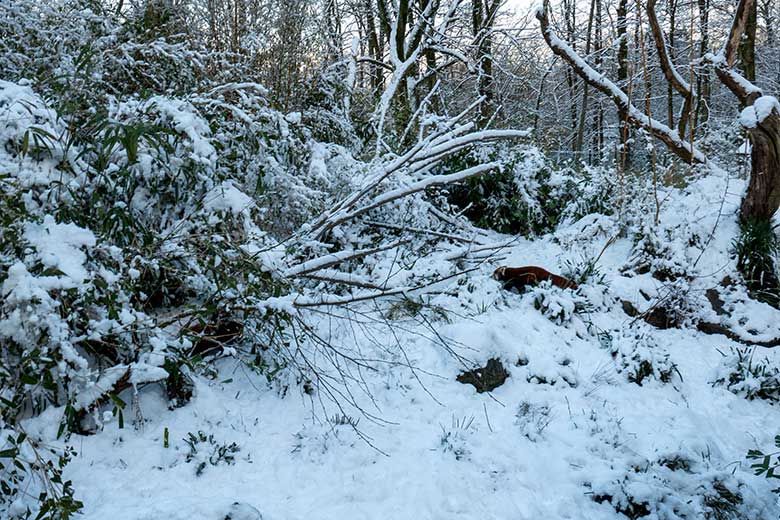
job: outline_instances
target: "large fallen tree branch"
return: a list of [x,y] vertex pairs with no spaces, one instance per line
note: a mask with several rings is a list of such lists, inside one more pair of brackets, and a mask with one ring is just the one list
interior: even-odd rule
[[378,172],[365,181],[360,189],[334,205],[334,207],[317,218],[309,227],[309,233],[317,240],[322,240],[328,232],[338,225],[364,214],[372,209],[402,197],[414,194],[431,186],[455,183],[500,167],[500,163],[491,163],[480,165],[451,174],[433,176],[406,187],[383,193],[361,207],[357,207],[361,202],[373,193],[380,190],[386,179],[404,168],[409,175],[417,175],[427,172],[447,157],[474,145],[500,140],[524,138],[529,136],[529,132],[524,130],[490,130],[466,133],[473,128],[473,124],[466,124],[447,131],[437,131],[416,145],[412,149],[380,168]]

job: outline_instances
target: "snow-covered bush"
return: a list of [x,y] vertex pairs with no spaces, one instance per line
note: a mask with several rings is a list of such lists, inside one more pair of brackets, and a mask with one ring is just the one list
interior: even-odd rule
[[450,427],[447,428],[441,425],[441,434],[439,440],[439,444],[440,448],[443,453],[451,453],[457,461],[468,459],[471,454],[469,447],[469,438],[475,431],[474,417],[460,419],[453,417]]
[[552,419],[550,406],[543,404],[536,404],[528,402],[522,402],[518,407],[516,415],[515,423],[520,429],[523,435],[533,442],[537,441],[541,438],[544,431],[549,425]]
[[643,223],[634,236],[635,243],[631,258],[621,270],[631,275],[650,273],[655,278],[661,281],[672,281],[690,276],[689,271],[690,263],[685,256],[685,250],[674,246],[672,230],[655,226],[648,223]]
[[[752,462],[750,466],[756,476],[764,476],[769,479],[780,479],[780,451],[776,451],[767,453],[759,449],[750,449],[747,454],[747,460]],[[774,448],[780,448],[780,435],[776,435],[774,439]],[[774,493],[780,493],[780,487],[773,489]]]
[[63,479],[62,475],[63,469],[75,454],[74,450],[69,447],[59,448],[43,446],[29,438],[24,432],[15,432],[11,429],[3,428],[4,424],[0,418],[0,514],[4,513],[8,519],[67,520],[82,508],[82,503],[74,498],[74,490],[71,482]]
[[532,288],[530,293],[534,308],[536,309],[551,321],[560,325],[565,324],[570,322],[576,314],[583,312],[588,309],[588,303],[586,299],[572,290],[562,290],[556,287],[552,286],[550,282],[544,282]]
[[770,504],[760,498],[752,483],[747,482],[743,476],[731,472],[712,468],[708,461],[690,457],[685,454],[672,454],[655,460],[638,461],[625,471],[616,470],[614,475],[604,475],[586,484],[593,500],[611,505],[615,510],[629,518],[656,518],[660,520],[691,520],[695,519],[734,520],[749,518],[758,520],[769,519]]
[[614,172],[607,168],[583,165],[575,168],[554,163],[535,147],[517,147],[494,146],[479,148],[455,157],[443,167],[453,169],[500,158],[506,162],[506,167],[500,172],[489,174],[446,189],[448,201],[461,210],[478,226],[512,234],[535,235],[551,231],[562,222],[571,222],[591,213],[610,214],[613,210],[611,200],[614,184]]
[[559,385],[566,385],[570,387],[575,387],[579,385],[579,380],[577,372],[572,365],[571,359],[564,357],[559,359],[555,359],[548,357],[535,357],[531,359],[522,358],[518,360],[517,365],[521,376],[529,383],[554,386]]
[[355,418],[342,417],[333,418],[323,422],[305,426],[294,435],[294,443],[291,450],[292,453],[312,461],[319,462],[332,450],[354,447],[361,439]]
[[216,440],[212,434],[207,434],[202,431],[195,432],[197,433],[189,432],[184,440],[188,447],[188,451],[185,457],[185,463],[195,464],[195,476],[201,476],[208,466],[217,466],[221,464],[231,465],[235,464],[236,453],[240,452],[240,447],[234,442],[220,442]]
[[745,274],[747,285],[753,295],[758,299],[776,307],[780,307],[780,295],[777,289],[780,276],[778,269],[778,260],[780,256],[780,243],[774,226],[771,221],[760,222],[745,222],[740,225],[740,236],[735,239],[733,246],[737,257],[737,265],[740,272]]
[[780,368],[767,357],[754,359],[755,348],[732,349],[732,350],[724,356],[716,371],[712,384],[725,387],[734,394],[744,396],[747,400],[761,399],[773,402],[780,402]]
[[617,372],[624,375],[629,382],[642,386],[647,379],[651,378],[664,383],[671,382],[677,371],[676,363],[672,362],[666,349],[654,342],[649,335],[629,328],[620,336],[611,342],[611,352]]

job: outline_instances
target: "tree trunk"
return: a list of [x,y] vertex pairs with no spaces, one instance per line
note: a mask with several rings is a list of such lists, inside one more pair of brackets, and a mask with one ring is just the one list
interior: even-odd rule
[[740,208],[740,217],[743,223],[766,221],[771,220],[773,216],[780,207],[780,115],[776,112],[767,117],[754,128],[750,129],[748,133],[752,148],[751,159],[751,173],[748,188]]
[[[584,83],[583,90],[582,100],[574,147],[574,152],[581,152],[583,147],[586,122],[589,93],[589,83]],[[591,0],[590,11],[587,28],[585,55],[588,56],[591,51],[592,33],[593,23],[595,15],[596,4],[596,0]]]
[[501,0],[472,0],[472,32],[477,44],[477,71],[478,75],[477,84],[478,94],[485,99],[480,105],[480,113],[478,123],[479,127],[485,127],[495,111],[494,95],[493,60],[492,52],[493,42],[492,28],[495,22],[495,17]]
[[[710,90],[710,72],[707,70],[702,70],[697,75],[697,92],[699,93],[695,115],[694,124],[694,128],[698,128],[702,123],[706,123],[709,119]],[[698,0],[698,5],[701,37],[699,55],[704,56],[709,50],[709,0]]]
[[[628,0],[620,0],[617,9],[617,37],[619,40],[617,58],[618,67],[617,76],[618,85],[623,89],[628,77],[628,50],[627,27],[627,12]],[[630,152],[628,143],[630,136],[630,127],[623,112],[619,110],[619,124],[620,138],[623,148],[618,162],[625,166],[630,162]]]
[[[672,60],[675,47],[676,25],[676,10],[677,4],[675,0],[668,3],[669,17],[669,23],[670,25],[668,37],[669,55],[670,53],[669,59]],[[667,117],[668,125],[673,128],[675,126],[674,115],[674,89],[671,82],[667,82]]]
[[752,83],[756,80],[755,50],[757,26],[757,2],[754,1],[749,11],[745,28],[745,33],[740,41],[739,48],[739,58],[741,67],[745,78]]

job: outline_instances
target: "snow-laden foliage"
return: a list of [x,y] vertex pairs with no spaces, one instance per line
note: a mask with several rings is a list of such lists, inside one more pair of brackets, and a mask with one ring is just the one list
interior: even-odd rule
[[458,208],[478,226],[514,234],[534,235],[551,231],[560,224],[571,223],[587,215],[596,213],[609,214],[614,209],[613,199],[615,195],[615,171],[611,168],[584,164],[572,165],[552,163],[539,149],[501,146],[479,148],[457,157],[444,166],[450,169],[501,158],[508,164],[504,171],[468,181],[447,190],[448,201]]
[[[244,298],[269,296],[278,284],[263,274],[263,265],[272,268],[274,243],[258,223],[264,216],[251,196],[264,176],[257,155],[280,170],[293,145],[306,150],[305,138],[295,142],[282,116],[264,108],[255,86],[226,87],[192,99],[176,99],[158,96],[109,105],[105,120],[95,127],[91,143],[72,143],[64,123],[31,88],[4,82],[2,91],[4,115],[17,123],[4,129],[2,159],[11,173],[3,180],[3,214],[13,218],[3,229],[2,251],[4,264],[2,326],[5,366],[12,370],[3,381],[15,406],[6,410],[6,420],[20,413],[38,413],[48,404],[72,406],[77,413],[88,409],[102,394],[120,383],[135,385],[168,377],[162,368],[174,350],[193,347],[188,339],[164,332],[157,314],[161,309],[191,301],[204,303],[218,295]],[[228,133],[237,114],[246,115],[259,110],[243,134]],[[240,279],[234,271],[242,265],[261,269]],[[225,91],[235,94],[235,89],[242,89],[237,103],[225,101]],[[267,153],[272,141],[282,142],[278,156]],[[315,201],[300,218],[310,217]],[[231,159],[218,162],[218,153]],[[221,254],[203,254],[218,248]]]
[[[452,100],[419,99],[425,71],[390,48],[387,73],[370,93],[358,41],[346,56],[330,41],[332,56],[315,66],[324,40],[332,37],[330,10],[321,29],[294,16],[315,13],[317,2],[259,2],[268,12],[207,32],[204,22],[222,3],[177,2],[180,12],[160,11],[168,2],[122,2],[116,11],[95,0],[18,1],[0,4],[0,263],[0,517],[65,519],[81,510],[94,517],[203,516],[226,518],[243,514],[284,518],[367,516],[405,517],[472,516],[564,517],[762,518],[777,506],[774,495],[746,470],[729,464],[746,453],[752,432],[766,444],[778,374],[771,364],[728,358],[714,379],[701,377],[718,352],[692,327],[705,317],[744,335],[771,340],[776,329],[771,306],[756,307],[744,291],[721,289],[730,317],[708,308],[714,273],[735,276],[729,233],[735,226],[729,174],[716,170],[689,172],[678,184],[606,161],[554,160],[527,142],[528,131],[502,129],[483,118],[484,106],[455,91]],[[444,49],[469,69],[471,46],[459,32],[462,9],[431,17],[438,30],[428,33],[424,12],[408,17],[422,33],[403,36],[418,61],[424,56],[420,40]],[[520,294],[504,291],[489,273],[501,265],[541,265],[577,283],[567,290],[543,282]],[[458,375],[487,361],[501,360],[500,386],[481,393],[457,382]],[[658,451],[694,443],[695,453],[658,458]],[[285,49],[297,29],[297,64]],[[285,21],[262,34],[264,18]],[[672,175],[674,167],[660,161],[653,166]],[[758,426],[745,433],[745,416]]]
[[671,382],[677,373],[677,369],[667,350],[652,341],[647,335],[640,330],[629,330],[617,338],[612,338],[611,353],[615,361],[616,369],[619,373],[625,376],[628,381],[641,386],[646,383],[648,379],[654,379],[662,383]]
[[713,381],[713,385],[723,386],[733,393],[743,396],[748,400],[761,399],[775,403],[780,401],[780,369],[767,357],[755,357],[755,349],[742,348],[735,349],[724,355],[723,359],[717,369]]
[[772,518],[765,505],[756,501],[755,490],[751,485],[729,472],[712,468],[710,461],[695,453],[672,453],[654,460],[635,461],[633,466],[622,474],[617,470],[610,480],[601,480],[588,483],[593,500],[610,505],[617,512],[629,518],[656,518],[660,520],[675,520],[710,519],[722,520],[747,518],[764,519]]

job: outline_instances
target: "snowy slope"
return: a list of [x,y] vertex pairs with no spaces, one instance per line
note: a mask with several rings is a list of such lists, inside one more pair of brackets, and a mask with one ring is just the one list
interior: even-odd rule
[[[780,420],[778,408],[762,400],[748,400],[712,383],[733,341],[687,329],[659,330],[625,315],[618,299],[629,299],[642,308],[644,295],[657,295],[665,285],[647,274],[631,276],[620,268],[632,262],[632,241],[621,238],[608,247],[598,263],[605,282],[585,284],[577,294],[543,287],[522,295],[503,291],[489,275],[496,266],[488,263],[432,297],[430,303],[443,309],[448,317],[424,309],[420,315],[396,316],[389,329],[382,320],[355,323],[322,315],[320,332],[347,351],[375,360],[375,370],[344,367],[353,377],[346,385],[367,414],[346,406],[342,411],[324,395],[309,395],[294,383],[284,392],[232,360],[222,360],[216,379],[197,378],[196,397],[183,408],[170,411],[158,389],[141,389],[139,419],[127,411],[124,428],[110,421],[97,436],[70,437],[79,454],[65,470],[85,505],[84,519],[224,519],[235,502],[267,519],[616,519],[629,510],[626,496],[652,506],[652,518],[703,518],[716,488],[742,493],[742,500],[731,518],[777,518],[780,510],[769,480],[753,476],[744,456],[750,448],[770,448]],[[699,235],[707,250],[680,246],[681,261],[700,275],[691,283],[694,294],[717,284],[734,266],[728,249],[737,228],[733,217],[742,184],[715,174],[665,201],[661,222],[681,236]],[[535,241],[518,240],[508,254],[506,265],[541,265],[555,271],[585,255],[597,255],[617,227],[617,217],[588,218]],[[455,380],[459,371],[497,356],[511,374],[507,382],[488,395]],[[632,356],[637,353],[658,368],[671,367],[668,383],[652,376],[637,384],[628,380]],[[28,431],[52,427],[55,408],[27,425]],[[778,315],[763,309],[753,318],[776,323]],[[199,431],[204,435],[193,451],[185,439]],[[569,312],[575,302],[587,302],[589,312]],[[367,305],[363,310],[375,317],[376,308]],[[222,460],[215,448],[225,446]],[[707,240],[716,223],[719,232]],[[774,351],[764,353],[777,363]]]

